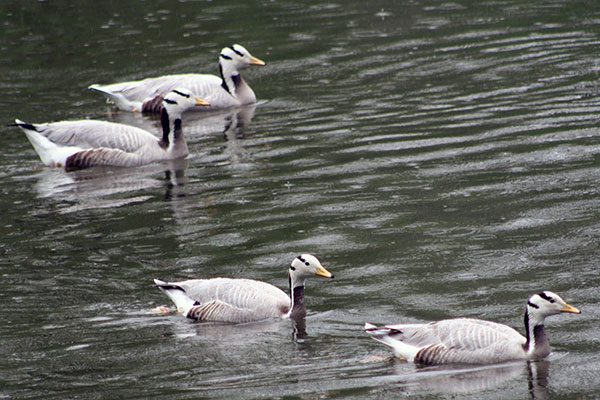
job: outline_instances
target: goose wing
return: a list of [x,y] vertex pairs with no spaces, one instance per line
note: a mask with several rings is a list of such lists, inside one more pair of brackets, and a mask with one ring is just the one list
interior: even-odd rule
[[178,282],[170,282],[166,284],[178,288],[184,292],[186,297],[194,301],[191,307],[180,307],[172,296],[168,296],[189,316],[198,320],[232,322],[236,323],[262,320],[268,318],[281,317],[290,310],[290,299],[287,294],[278,288],[265,282],[247,279],[213,278],[215,279],[196,279]]
[[152,145],[157,144],[159,140],[152,134],[142,129],[126,125],[102,121],[82,120],[84,121],[66,121],[42,124],[32,124],[36,131],[54,143],[65,146],[72,146],[85,149],[90,148],[96,148],[117,149],[127,152],[133,152],[147,145]]

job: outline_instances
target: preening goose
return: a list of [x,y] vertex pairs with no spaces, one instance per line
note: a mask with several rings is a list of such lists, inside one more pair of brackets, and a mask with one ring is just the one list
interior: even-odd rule
[[128,167],[141,165],[159,161],[181,158],[188,154],[188,147],[182,132],[181,113],[195,106],[208,106],[207,102],[194,95],[187,89],[175,89],[168,93],[163,100],[164,108],[161,114],[162,134],[161,139],[144,130],[126,125],[104,121],[85,120],[35,124],[26,123],[17,119],[15,125],[23,130],[44,164],[48,166],[64,167],[68,169],[86,168],[99,165]]
[[220,109],[254,103],[256,102],[256,97],[253,91],[244,80],[240,74],[240,70],[250,65],[265,66],[264,62],[253,56],[242,46],[238,44],[221,49],[219,61],[219,68],[220,76],[205,74],[186,74],[168,75],[134,81],[106,85],[92,84],[89,88],[100,92],[106,96],[108,101],[115,104],[118,108],[126,111],[160,113],[162,95],[176,87],[186,87],[200,97],[208,101],[212,106],[203,110]]
[[266,282],[248,279],[213,278],[209,279],[195,279],[176,282],[166,282],[158,279],[154,280],[156,286],[164,292],[174,303],[184,316],[199,321],[207,321],[240,323],[264,320],[270,318],[300,318],[306,316],[306,308],[304,302],[304,285],[307,278],[313,276],[320,276],[328,278],[334,278],[332,274],[324,268],[315,256],[308,254],[302,254],[294,259],[289,268],[289,278],[291,297],[278,288]]
[[525,337],[509,326],[485,320],[466,318],[447,319],[425,324],[401,324],[378,327],[368,323],[364,327],[365,331],[375,339],[391,347],[397,357],[404,358],[408,361],[426,365],[449,364],[488,364],[516,360],[533,360],[542,359],[550,354],[550,346],[545,333],[544,322],[546,317],[564,312],[573,313],[581,313],[578,309],[569,305],[554,292],[544,291],[530,297],[526,307],[524,318],[526,336]]

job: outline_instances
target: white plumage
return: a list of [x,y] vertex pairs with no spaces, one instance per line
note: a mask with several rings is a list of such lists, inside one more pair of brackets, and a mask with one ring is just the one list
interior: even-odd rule
[[160,98],[166,93],[176,87],[185,87],[210,103],[210,107],[203,110],[220,109],[254,103],[256,102],[256,97],[253,91],[240,75],[240,70],[250,65],[266,65],[263,61],[253,56],[242,46],[238,44],[233,45],[222,49],[219,60],[219,68],[220,76],[205,74],[178,74],[161,76],[139,80],[105,85],[93,84],[89,88],[100,92],[106,96],[108,101],[113,103],[119,108],[126,111],[143,112],[160,112]]
[[68,169],[83,168],[99,165],[131,167],[158,161],[174,159],[184,157],[188,154],[188,148],[181,127],[181,114],[186,110],[199,105],[208,106],[207,102],[195,96],[188,89],[175,89],[166,95],[163,102],[164,108],[161,117],[163,134],[161,139],[144,130],[126,125],[104,121],[85,120],[77,121],[65,121],[37,124],[30,124],[17,119],[15,124],[23,130],[44,164],[48,166],[64,167]]
[[550,354],[550,347],[545,333],[544,324],[545,317],[563,312],[580,313],[578,309],[569,305],[556,294],[548,291],[532,295],[529,299],[524,318],[526,337],[509,326],[485,320],[466,318],[459,318],[443,320],[426,324],[399,324],[380,327],[367,323],[363,329],[376,340],[391,347],[397,357],[404,358],[411,362],[428,365],[443,364],[482,364],[503,362],[513,360],[528,360],[541,359]]
[[323,267],[317,258],[309,254],[302,254],[292,261],[289,272],[291,297],[280,289],[266,282],[248,279],[217,278],[209,279],[196,279],[174,282],[166,282],[158,279],[154,280],[155,284],[170,298],[184,316],[199,321],[210,321],[239,323],[264,320],[271,318],[296,318],[303,317],[306,313],[304,302],[304,290],[305,280],[311,276],[318,276],[333,278],[332,274]]

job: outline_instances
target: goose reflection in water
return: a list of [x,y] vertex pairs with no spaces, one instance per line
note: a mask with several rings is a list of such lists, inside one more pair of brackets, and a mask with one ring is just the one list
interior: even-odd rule
[[489,390],[496,389],[509,382],[511,387],[516,387],[513,382],[525,376],[527,380],[527,390],[531,399],[549,399],[550,395],[547,388],[549,373],[550,361],[546,360],[539,361],[515,362],[501,364],[480,366],[464,365],[454,365],[432,366],[418,368],[415,373],[406,375],[406,363],[402,362],[395,363],[399,374],[403,374],[403,379],[396,381],[392,384],[404,393],[408,392],[412,394],[435,393],[453,394],[455,395],[476,393]]
[[[227,345],[233,343],[245,346],[254,343],[263,343],[272,334],[277,334],[277,337],[282,337],[291,333],[292,340],[296,342],[302,342],[308,335],[306,328],[306,317],[300,317],[298,318],[292,318],[288,321],[284,320],[269,320],[240,324],[236,324],[216,322],[199,322],[189,323],[187,320],[182,323],[172,324],[173,331],[165,336],[173,336],[179,338],[200,337],[209,342],[213,340],[217,343]],[[290,320],[291,322],[291,332],[290,329]]]
[[186,170],[190,161],[186,159],[178,159],[176,160],[132,168],[110,167],[96,167],[68,172],[58,169],[45,168],[29,177],[36,179],[34,186],[38,198],[52,198],[61,202],[65,205],[56,211],[63,213],[68,213],[83,210],[119,207],[127,204],[147,201],[151,196],[144,192],[148,189],[166,186],[166,192],[165,197],[170,197],[174,188],[183,185],[187,182]]

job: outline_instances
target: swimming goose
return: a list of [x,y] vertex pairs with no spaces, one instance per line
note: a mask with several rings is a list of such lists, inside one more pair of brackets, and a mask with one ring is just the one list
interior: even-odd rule
[[181,114],[191,107],[210,104],[185,89],[175,89],[168,93],[163,100],[164,108],[161,115],[161,121],[163,133],[161,139],[142,129],[126,125],[104,121],[85,120],[75,121],[67,121],[39,124],[29,124],[17,119],[15,125],[23,130],[44,164],[48,166],[65,167],[65,169],[74,169],[85,168],[99,165],[131,167],[159,161],[181,158],[188,154],[188,148],[182,131]]
[[158,279],[154,280],[156,286],[164,292],[174,303],[184,316],[199,321],[206,321],[240,323],[264,320],[270,318],[303,318],[306,314],[306,308],[304,302],[304,290],[305,280],[311,276],[320,276],[328,278],[334,278],[332,274],[324,268],[315,256],[308,254],[303,254],[295,257],[289,268],[289,278],[291,297],[277,287],[265,282],[248,279],[214,278],[210,279],[195,279],[176,282],[166,282]]
[[219,63],[220,77],[208,74],[186,74],[168,75],[134,81],[106,85],[92,84],[89,88],[100,92],[106,96],[108,101],[115,104],[118,108],[126,111],[158,113],[161,107],[161,97],[170,90],[176,87],[186,87],[202,98],[208,101],[212,105],[207,109],[219,109],[255,103],[256,97],[253,91],[244,80],[240,74],[240,70],[250,65],[264,66],[265,62],[253,56],[242,46],[237,43],[232,46],[223,48],[220,54]]
[[550,346],[545,333],[544,322],[546,317],[564,312],[573,313],[581,313],[578,309],[569,305],[554,292],[544,291],[530,296],[527,304],[524,319],[526,336],[525,337],[509,326],[485,320],[466,318],[447,319],[426,324],[408,324],[388,325],[381,327],[366,323],[364,329],[373,338],[391,347],[397,357],[404,358],[408,361],[427,365],[450,364],[488,364],[516,360],[541,360],[550,354]]

